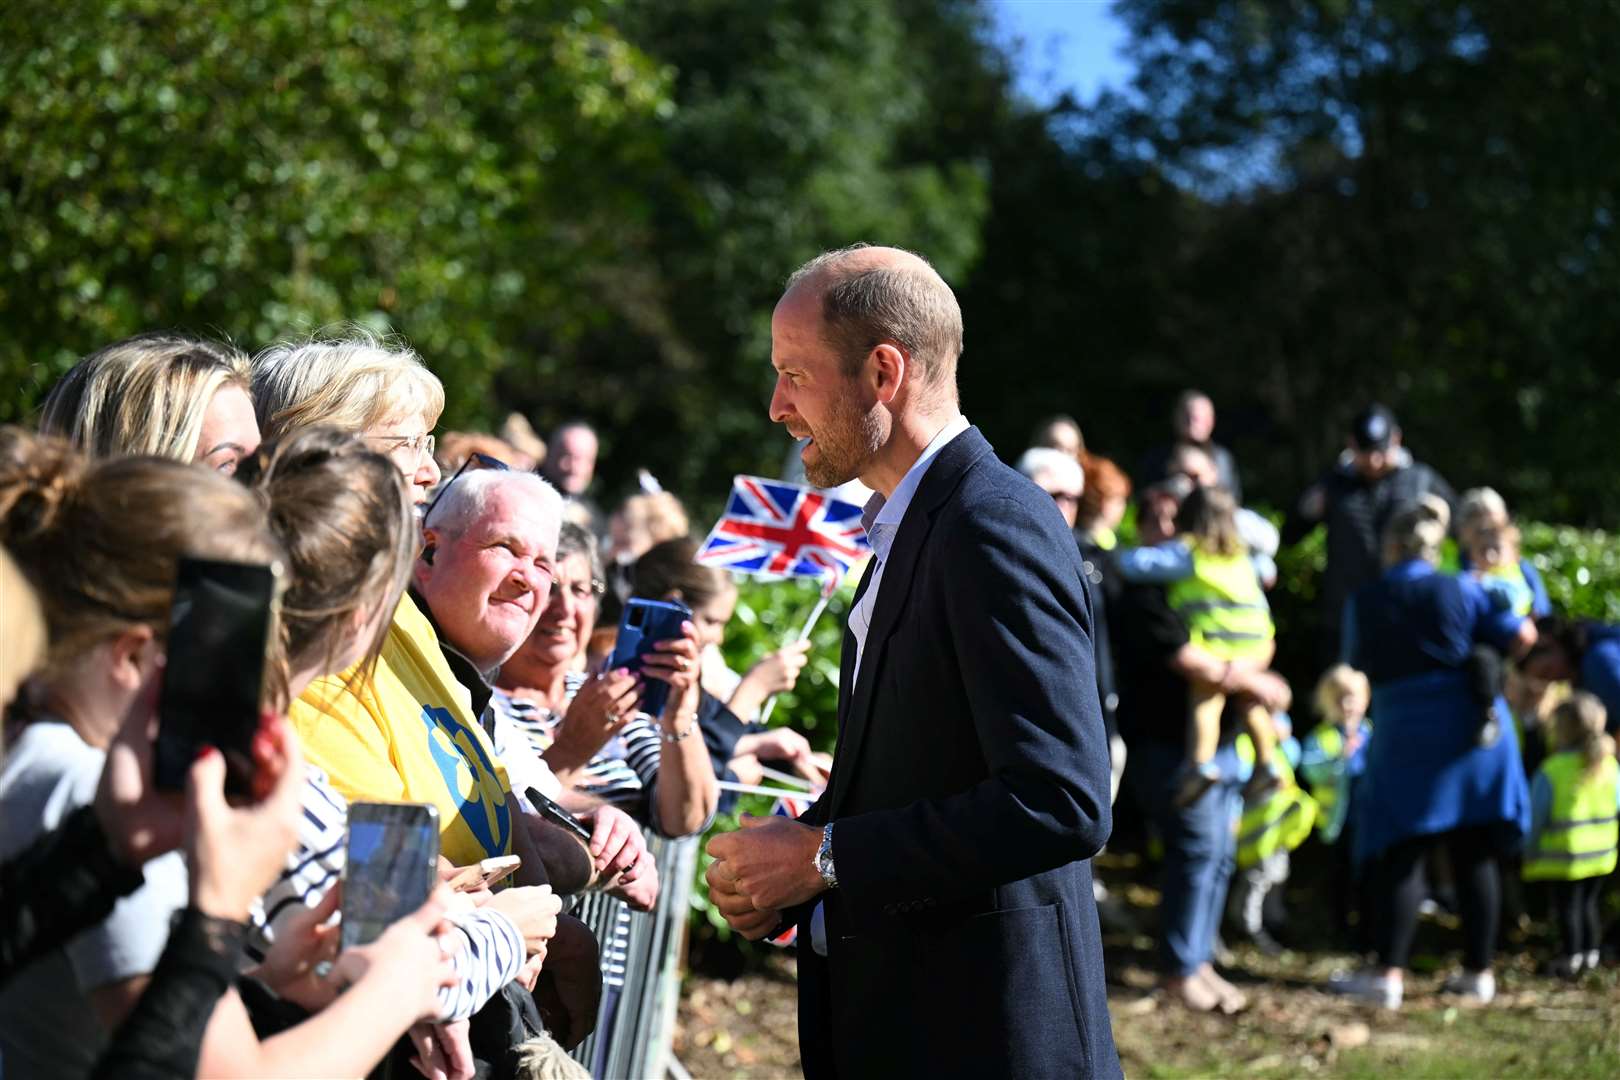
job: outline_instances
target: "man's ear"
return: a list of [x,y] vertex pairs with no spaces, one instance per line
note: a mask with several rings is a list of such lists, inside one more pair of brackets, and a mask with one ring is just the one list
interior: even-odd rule
[[432,568],[441,537],[437,529],[425,529],[423,534],[424,538],[424,546],[417,560],[412,567],[412,582],[420,588],[425,586],[432,574]]
[[906,349],[893,342],[885,341],[875,345],[868,355],[868,372],[873,381],[878,399],[885,404],[891,403],[901,390],[910,372],[911,358]]
[[141,687],[156,663],[159,650],[152,629],[145,625],[137,625],[120,632],[107,645],[111,661],[112,678],[119,687],[133,693]]

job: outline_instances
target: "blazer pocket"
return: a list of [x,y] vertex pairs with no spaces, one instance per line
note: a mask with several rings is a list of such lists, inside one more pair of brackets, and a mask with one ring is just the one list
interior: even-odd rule
[[[937,930],[901,929],[883,937],[869,936],[844,941],[848,995],[839,1019],[869,1037],[912,1045],[890,1047],[916,1073],[950,1077],[996,1075],[1031,1077],[1086,1075],[1087,1057],[1070,957],[1060,955],[1069,945],[1059,904],[977,914],[952,927]],[[908,1024],[895,1025],[894,1002],[910,1002],[917,1011]]]

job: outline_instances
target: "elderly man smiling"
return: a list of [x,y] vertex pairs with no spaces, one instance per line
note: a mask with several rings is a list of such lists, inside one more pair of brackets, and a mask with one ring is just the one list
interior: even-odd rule
[[[468,693],[471,714],[486,721],[494,674],[533,631],[549,601],[556,574],[556,554],[564,503],[550,484],[530,472],[484,469],[459,475],[430,507],[424,523],[424,549],[413,571],[412,596],[432,624],[449,670]],[[590,866],[573,840],[532,814],[523,819],[545,861],[551,881],[564,891],[578,890],[596,873],[598,881],[627,891],[626,899],[642,909],[652,906],[657,887],[650,860],[639,866],[646,848],[641,833],[627,814],[588,798],[562,792],[543,763],[520,740],[502,752],[523,757],[502,760],[508,775],[508,790],[520,791],[531,784],[572,805],[593,829]],[[639,877],[645,881],[642,889],[632,887]]]

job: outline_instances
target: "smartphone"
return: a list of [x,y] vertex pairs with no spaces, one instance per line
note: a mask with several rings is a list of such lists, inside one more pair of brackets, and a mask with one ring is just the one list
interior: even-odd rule
[[530,802],[546,820],[573,834],[588,846],[593,833],[575,816],[535,788],[529,786],[525,793]]
[[[692,617],[691,610],[679,603],[632,598],[627,601],[622,615],[615,645],[606,670],[626,669],[633,673],[641,670],[642,660],[660,642],[681,637],[681,624]],[[650,679],[645,681],[641,703],[641,710],[657,718],[663,711],[670,687],[666,682]]]
[[182,557],[179,561],[170,617],[159,705],[159,730],[154,749],[154,780],[157,787],[172,790],[184,789],[190,765],[204,746],[219,747],[227,764],[226,794],[252,798],[255,769],[251,745],[261,722],[267,651],[276,623],[282,572],[279,564],[244,564]]
[[516,855],[487,858],[476,864],[460,868],[445,881],[455,891],[468,891],[478,889],[489,889],[520,868],[522,859]]
[[392,923],[416,911],[428,899],[436,882],[440,840],[438,811],[429,804],[354,802],[349,806],[339,943],[342,949],[374,942]]

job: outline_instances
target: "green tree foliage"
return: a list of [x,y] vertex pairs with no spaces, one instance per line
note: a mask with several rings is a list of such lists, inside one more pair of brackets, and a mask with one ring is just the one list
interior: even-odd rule
[[[1620,378],[1605,300],[1620,274],[1612,232],[1620,172],[1615,106],[1620,77],[1604,60],[1620,43],[1620,3],[1577,0],[1530,5],[1442,0],[1120,0],[1138,72],[1129,90],[1053,114],[1061,153],[1019,143],[1042,170],[997,168],[985,259],[967,289],[975,323],[1000,328],[970,377],[985,394],[1013,361],[1031,356],[1046,399],[1082,416],[1093,442],[1129,461],[1168,432],[1161,419],[1178,388],[1199,384],[1222,406],[1222,438],[1235,444],[1253,490],[1285,505],[1337,451],[1348,415],[1370,398],[1394,405],[1417,452],[1461,485],[1491,480],[1526,512],[1556,520],[1616,523],[1620,510],[1603,453]],[[990,417],[1004,441],[1022,437],[1027,410]],[[1067,311],[1049,323],[1020,315]]]
[[539,309],[557,326],[579,327],[599,317],[578,284],[617,245],[617,225],[641,203],[634,179],[649,151],[646,124],[669,108],[669,73],[630,45],[607,21],[611,1],[446,4],[439,0],[183,5],[146,0],[52,3],[18,0],[0,14],[0,227],[9,242],[0,274],[0,418],[18,418],[77,355],[124,334],[160,325],[213,330],[254,347],[276,336],[350,318],[392,325],[416,342],[448,385],[450,423],[464,423],[488,412],[491,371],[516,357],[515,335]]
[[1004,108],[1006,74],[980,40],[979,5],[901,0],[703,0],[674,6],[645,0],[390,0],[181,5],[150,0],[16,2],[0,12],[0,229],[9,241],[0,272],[0,419],[25,419],[57,376],[83,352],[140,329],[169,325],[228,336],[249,348],[346,319],[390,326],[415,343],[448,387],[447,427],[489,425],[516,406],[543,428],[580,414],[604,427],[609,487],[645,463],[683,492],[718,501],[733,471],[775,471],[788,444],[769,425],[768,314],[788,270],[823,248],[865,238],[921,248],[959,280],[976,256],[989,191],[982,154],[958,136],[981,118],[959,107]]
[[535,313],[534,342],[555,363],[554,378],[536,379],[515,366],[500,383],[508,399],[546,421],[579,412],[608,422],[607,454],[623,469],[644,463],[688,497],[717,504],[734,472],[776,472],[790,444],[765,416],[773,378],[769,364],[769,315],[788,271],[820,251],[861,239],[926,250],[947,275],[961,279],[975,256],[988,193],[982,162],[973,149],[938,133],[954,113],[955,95],[936,67],[960,56],[984,68],[991,53],[976,38],[975,7],[894,0],[779,0],[769,3],[705,0],[679,4],[629,0],[622,21],[630,41],[674,71],[673,108],[657,127],[658,163],[638,177],[647,207],[628,233],[631,262],[604,276],[597,299],[610,314],[593,332],[570,344],[551,335],[544,311]]

